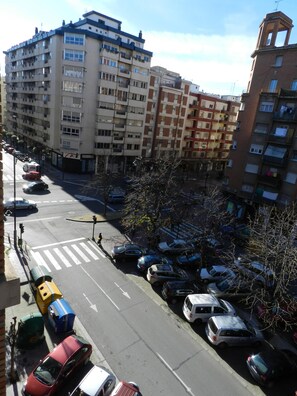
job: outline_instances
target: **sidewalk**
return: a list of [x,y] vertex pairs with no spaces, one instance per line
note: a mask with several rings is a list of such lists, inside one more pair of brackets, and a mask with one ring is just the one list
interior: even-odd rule
[[[45,341],[37,345],[30,349],[24,350],[20,350],[16,349],[15,354],[15,370],[17,374],[17,382],[13,384],[10,383],[9,376],[11,369],[11,355],[10,346],[6,344],[6,365],[7,381],[6,392],[7,396],[12,396],[21,395],[21,389],[28,376],[37,364],[39,360],[45,356],[50,351],[65,338],[68,334],[57,335],[47,320],[46,314],[44,320],[45,326],[44,331]],[[40,312],[35,300],[34,293],[30,279],[30,269],[37,265],[30,255],[30,252],[24,252],[24,255],[19,254],[12,247],[8,253],[17,275],[20,279],[21,290],[20,294],[21,298],[20,304],[6,309],[6,331],[9,330],[10,324],[15,316],[17,319],[17,324],[21,318],[28,315]],[[86,330],[76,316],[74,323],[73,331],[86,339],[93,344]],[[94,344],[93,351],[91,359],[94,364],[98,364],[102,366],[109,367],[103,356]]]

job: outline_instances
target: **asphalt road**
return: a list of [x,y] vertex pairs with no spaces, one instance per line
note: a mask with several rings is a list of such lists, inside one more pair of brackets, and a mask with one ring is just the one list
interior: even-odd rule
[[[17,214],[17,222],[23,222],[25,229],[24,238],[31,249],[38,263],[47,265],[64,296],[69,302],[93,343],[100,351],[118,378],[136,382],[140,385],[143,395],[188,395],[203,396],[214,395],[239,396],[264,394],[260,388],[251,380],[245,366],[245,358],[252,348],[244,348],[218,353],[205,341],[204,326],[197,328],[183,321],[179,305],[174,307],[172,311],[147,282],[135,272],[135,266],[119,267],[115,266],[90,239],[92,235],[92,223],[78,223],[67,220],[87,213],[92,214],[103,210],[100,200],[84,195],[81,187],[85,184],[78,181],[55,180],[45,177],[44,179],[50,186],[50,193],[29,196],[38,202],[38,212]],[[95,226],[95,236],[100,231],[103,235],[103,246],[108,252],[113,245],[122,241],[123,237],[115,226],[107,223],[100,223]],[[10,154],[4,154],[4,178],[11,174]],[[5,197],[13,195],[13,182],[4,179]],[[6,222],[5,230],[12,234],[12,218]],[[20,179],[17,183],[17,195],[21,195],[21,186],[24,182]],[[19,162],[17,168],[17,178],[22,173]],[[93,363],[99,363],[93,355]]]

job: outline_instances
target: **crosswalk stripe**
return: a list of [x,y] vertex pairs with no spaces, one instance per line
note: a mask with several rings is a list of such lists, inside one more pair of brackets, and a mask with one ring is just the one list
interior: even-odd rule
[[45,250],[44,253],[48,258],[51,264],[53,264],[53,265],[57,270],[61,270],[62,269],[61,267],[53,256],[49,250]]
[[78,265],[82,263],[77,259],[77,258],[72,252],[69,248],[68,246],[63,246],[63,248],[68,255],[73,261],[74,263]]
[[51,272],[51,269],[50,268],[45,261],[41,255],[40,252],[35,252],[31,250],[31,253],[34,258],[34,260],[39,264],[37,265],[41,265],[45,267],[48,271],[49,272]]
[[81,251],[77,245],[71,245],[71,246],[80,256],[85,262],[90,262],[90,261],[86,255]]
[[66,267],[70,267],[72,266],[65,256],[63,254],[59,249],[60,248],[54,248],[53,250],[62,261],[64,263]]
[[[95,249],[93,242],[89,240],[88,242],[88,246],[89,245],[91,249]],[[96,249],[96,253],[99,253],[101,257],[102,256],[103,258],[107,257],[97,248]]]
[[95,260],[99,260],[99,257],[92,251],[91,250],[83,241],[82,243],[79,244],[81,245],[83,249],[85,249],[88,254]]

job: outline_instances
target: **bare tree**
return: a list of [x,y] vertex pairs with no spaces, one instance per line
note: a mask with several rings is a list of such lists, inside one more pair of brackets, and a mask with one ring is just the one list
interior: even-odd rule
[[[265,308],[265,312],[262,318],[268,328],[274,329],[281,324],[285,329],[289,329],[296,323],[297,313],[297,304],[296,300],[297,290],[297,224],[297,207],[293,205],[281,209],[266,206],[258,210],[254,218],[250,220],[249,224],[250,230],[250,237],[249,242],[246,247],[246,256],[252,260],[256,260],[262,263],[268,271],[263,272],[261,275],[265,281],[261,288],[258,286],[257,276],[251,283],[251,295],[247,298],[246,303],[252,310],[259,303]],[[271,287],[270,282],[271,279],[270,270],[274,274],[273,287]]]
[[137,230],[142,232],[150,241],[156,238],[159,228],[165,225],[169,225],[172,221],[177,219],[176,213],[180,200],[181,190],[175,177],[180,161],[163,159],[147,162],[138,163],[137,174],[132,183],[132,191],[129,192],[126,199],[122,223],[127,233],[132,233]]

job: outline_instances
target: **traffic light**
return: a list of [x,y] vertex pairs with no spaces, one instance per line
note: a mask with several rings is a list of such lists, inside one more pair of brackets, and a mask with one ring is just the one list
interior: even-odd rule
[[93,223],[96,224],[97,223],[97,219],[95,215],[93,215]]
[[23,223],[20,223],[19,225],[21,234],[24,233],[24,227]]

